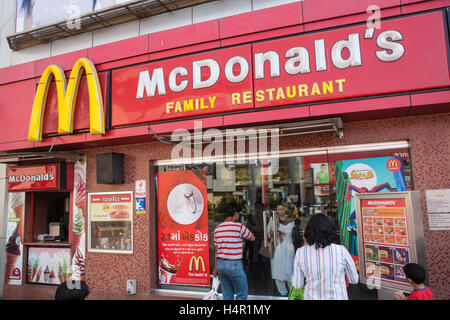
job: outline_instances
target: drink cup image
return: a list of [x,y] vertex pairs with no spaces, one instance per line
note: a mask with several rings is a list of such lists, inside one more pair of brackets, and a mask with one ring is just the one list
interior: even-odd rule
[[160,284],[166,284],[173,283],[173,281],[182,262],[178,262],[176,265],[170,264],[168,260],[162,255],[160,259],[159,268],[159,280]]
[[203,212],[204,206],[204,200],[201,192],[193,184],[184,183],[176,186],[171,190],[167,199],[167,206],[170,217],[176,222],[180,224],[185,225],[191,224],[197,221],[201,216]]

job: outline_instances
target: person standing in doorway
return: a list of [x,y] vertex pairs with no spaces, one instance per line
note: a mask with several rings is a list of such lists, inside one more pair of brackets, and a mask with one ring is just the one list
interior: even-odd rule
[[214,232],[214,244],[216,249],[215,262],[215,266],[213,272],[213,276],[219,276],[224,300],[233,300],[236,293],[236,300],[246,300],[248,295],[248,284],[242,261],[243,253],[244,240],[254,241],[255,237],[249,229],[239,222],[241,209],[238,204],[232,203],[227,206],[226,211],[226,217],[225,221],[217,226]]
[[292,238],[292,232],[295,224],[292,216],[283,205],[278,205],[277,208],[276,222],[274,223],[273,218],[270,219],[268,226],[268,230],[269,236],[273,239],[276,244],[273,257],[271,261],[272,277],[275,281],[277,289],[281,296],[287,296],[290,287],[290,283],[293,271],[293,265],[295,253]]

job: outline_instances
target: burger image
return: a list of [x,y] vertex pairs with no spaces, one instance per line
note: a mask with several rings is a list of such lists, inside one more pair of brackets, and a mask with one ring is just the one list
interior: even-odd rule
[[366,256],[369,258],[373,258],[374,256],[374,254],[373,249],[369,248],[366,248]]
[[369,275],[375,274],[376,272],[376,265],[374,263],[370,262],[368,264],[367,262],[366,269],[366,273]]
[[388,267],[384,266],[380,266],[380,274],[383,275],[389,276],[390,275],[390,271]]
[[129,219],[129,206],[127,205],[119,204],[115,204],[110,206],[109,218],[113,220],[116,220],[121,219],[119,220],[125,219]]
[[389,254],[386,250],[380,249],[379,252],[379,258],[382,259],[387,259],[389,258]]

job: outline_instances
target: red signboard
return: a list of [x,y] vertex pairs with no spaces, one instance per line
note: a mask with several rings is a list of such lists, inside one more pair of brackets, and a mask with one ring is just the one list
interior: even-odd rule
[[448,61],[446,54],[445,31],[441,12],[383,21],[380,28],[370,31],[363,25],[255,44],[252,46],[255,57],[264,52],[266,60],[264,68],[255,69],[254,94],[255,105],[257,108],[368,96],[427,89],[449,85]]
[[114,71],[112,77],[112,127],[153,121],[231,112],[246,109],[272,107],[420,90],[443,87],[450,85],[447,56],[446,38],[442,11],[383,21],[380,29],[367,29],[366,24],[269,41],[197,54]]
[[[157,62],[135,67],[114,71],[112,75],[112,126],[118,126],[160,120],[188,117],[195,117],[208,114],[221,113],[253,108],[253,104],[249,102],[238,106],[231,105],[231,94],[235,92],[252,91],[251,70],[251,45],[220,50]],[[226,69],[228,78],[223,75]]]
[[60,188],[60,168],[58,164],[52,164],[50,165],[16,167],[8,167],[8,191],[26,191],[49,190],[55,190]]
[[158,186],[158,234],[159,284],[201,285],[210,286],[208,222],[207,193],[206,184],[206,172],[202,170],[187,171],[159,172],[157,176]]

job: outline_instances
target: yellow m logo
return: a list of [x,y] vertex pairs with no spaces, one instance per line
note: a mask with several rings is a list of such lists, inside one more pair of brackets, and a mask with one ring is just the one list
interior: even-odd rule
[[189,264],[189,271],[192,272],[194,264],[195,264],[195,270],[198,271],[199,271],[200,267],[200,262],[201,264],[203,273],[204,272],[206,272],[205,262],[201,256],[197,257],[193,256],[192,257]]
[[48,92],[53,77],[56,83],[58,102],[58,134],[64,134],[73,133],[73,121],[79,85],[84,71],[86,75],[88,83],[90,114],[90,134],[104,134],[105,130],[102,93],[97,73],[94,64],[86,58],[81,58],[75,64],[71,72],[68,85],[66,85],[66,78],[62,69],[56,65],[52,65],[46,68],[40,79],[35,97],[30,121],[28,137],[29,141],[42,141],[43,121]]

